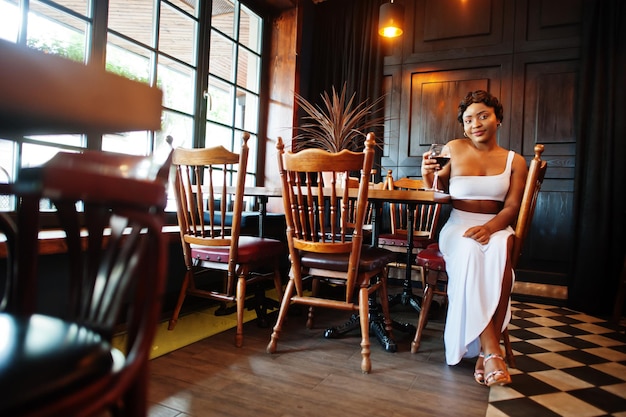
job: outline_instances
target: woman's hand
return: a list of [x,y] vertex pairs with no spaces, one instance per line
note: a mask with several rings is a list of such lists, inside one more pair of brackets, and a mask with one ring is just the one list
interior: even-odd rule
[[435,159],[430,157],[431,152],[429,150],[423,154],[422,164],[421,168],[422,176],[434,174],[435,171],[441,168]]
[[489,241],[492,233],[490,229],[484,225],[478,226],[471,227],[465,232],[463,236],[473,239],[482,245],[486,245]]
[[421,169],[421,174],[426,188],[431,188],[433,185],[435,171],[440,168],[438,164],[435,159],[430,158],[430,151],[428,151],[423,154]]

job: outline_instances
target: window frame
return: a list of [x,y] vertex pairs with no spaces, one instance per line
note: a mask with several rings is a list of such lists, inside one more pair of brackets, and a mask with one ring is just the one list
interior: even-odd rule
[[[65,5],[49,0],[17,0],[22,23],[18,33],[16,43],[27,46],[27,25],[30,8],[35,4],[49,7],[85,22],[85,39],[84,64],[105,67],[109,34],[121,35],[108,27],[109,1],[86,0],[86,15],[75,11]],[[208,90],[210,72],[210,57],[213,2],[196,1],[198,10],[195,16],[196,22],[196,49],[195,72],[192,113],[190,114],[163,105],[162,112],[182,113],[192,119],[192,147],[211,146],[205,140],[208,121],[207,116],[207,101],[204,92]],[[267,70],[267,55],[270,25],[267,13],[246,0],[231,0],[235,11],[234,27],[238,27],[241,16],[240,11],[242,7],[255,14],[261,20],[260,43],[258,77],[256,133],[252,134],[249,144],[256,147],[254,158],[248,161],[247,175],[250,185],[263,185],[263,174],[265,153],[263,135],[267,122],[263,116],[266,107],[267,87],[262,81]],[[46,141],[40,141],[32,137],[0,138],[13,142],[12,181],[18,174],[20,167],[24,166],[23,153],[24,146],[38,144],[55,149],[69,151],[80,151],[84,149],[101,150],[103,145],[103,135],[92,133],[81,134],[80,145],[71,144],[67,145]],[[153,48],[148,48],[152,55],[150,85],[156,85],[158,74],[159,56],[179,62],[176,58],[160,52],[158,44]],[[224,127],[231,130],[231,150],[237,151],[244,126],[237,126],[234,120]],[[168,132],[158,131],[150,131],[147,153],[155,151],[158,139],[164,140]],[[168,0],[154,0],[153,7],[158,10],[164,5],[169,8],[181,10],[176,4]],[[235,43],[238,50],[243,47],[249,49],[237,39]],[[234,87],[240,89],[237,84],[237,76],[234,77]],[[154,25],[159,25],[157,10]],[[237,68],[237,60],[231,63]],[[15,202],[11,211],[15,211]]]

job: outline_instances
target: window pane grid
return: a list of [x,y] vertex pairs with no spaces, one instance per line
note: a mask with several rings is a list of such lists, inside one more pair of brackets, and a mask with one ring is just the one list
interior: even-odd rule
[[[236,152],[240,147],[241,132],[245,130],[252,134],[248,144],[250,148],[249,163],[251,175],[254,175],[256,162],[258,122],[261,58],[261,38],[262,20],[238,1],[233,2],[234,7],[230,7],[224,2],[214,1],[212,15],[207,105],[207,125],[206,146],[212,143],[231,141],[231,150]],[[230,130],[230,135],[218,128],[219,125]],[[220,139],[219,134],[225,135]]]
[[[197,0],[134,0],[131,8],[126,0],[109,0],[107,14],[100,17],[108,19],[106,37],[93,33],[93,12],[97,0],[32,0],[25,2],[18,0],[0,0],[0,38],[15,42],[26,41],[28,46],[84,63],[89,59],[89,52],[97,41],[95,51],[102,51],[107,70],[134,80],[159,87],[163,92],[162,130],[154,132],[141,131],[102,135],[90,144],[88,135],[58,135],[0,138],[7,157],[2,159],[3,168],[14,175],[20,167],[40,165],[59,151],[79,151],[88,147],[133,154],[147,154],[167,145],[165,138],[170,134],[174,139],[174,146],[196,147],[221,145],[235,152],[240,150],[242,131],[251,132],[247,184],[254,185],[256,176],[257,141],[263,20],[238,0],[214,0],[204,3]],[[211,21],[207,28],[211,42],[208,51],[198,51],[198,40],[208,37],[199,32],[201,7],[211,7]],[[206,94],[197,88],[198,70],[208,82]],[[206,109],[195,107],[202,93],[207,100]],[[198,68],[199,56],[209,59],[208,68]],[[207,121],[198,127],[196,113],[201,111],[200,119]],[[21,28],[22,12],[27,24]]]
[[196,63],[196,52],[193,46],[197,44],[196,37],[198,22],[175,9],[167,4],[163,4],[160,11],[159,22],[159,43],[158,48],[161,52],[166,53],[187,63],[192,64]]

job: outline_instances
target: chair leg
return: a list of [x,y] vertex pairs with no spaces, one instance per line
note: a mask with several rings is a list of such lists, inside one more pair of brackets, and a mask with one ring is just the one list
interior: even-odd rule
[[[308,329],[312,329],[314,325],[314,314],[315,308],[311,305],[308,309],[308,314],[307,318],[306,327]],[[312,296],[314,297],[318,295],[319,293],[320,284],[320,280],[318,279],[312,278]]]
[[[416,353],[420,347],[422,334],[428,320],[429,311],[434,295],[434,291],[432,287],[425,279],[425,285],[422,304],[422,308],[419,314],[418,324],[414,339],[411,343],[411,353]],[[429,272],[425,272],[428,274]]]
[[236,296],[237,322],[236,326],[235,345],[237,347],[242,347],[243,341],[243,319],[245,307],[246,281],[245,274],[240,274],[237,281]]
[[173,330],[176,326],[181,309],[184,301],[186,297],[188,287],[191,280],[193,280],[193,276],[194,274],[193,269],[188,269],[183,280],[177,303],[172,316],[169,322],[168,330]]
[[361,368],[362,372],[368,374],[371,370],[370,348],[369,333],[369,295],[367,287],[361,287],[359,290],[359,309],[361,333],[362,340],[361,341],[361,351],[362,357]]
[[505,352],[505,357],[508,364],[509,368],[516,368],[515,360],[512,348],[508,331],[508,329],[504,329],[502,333],[502,338],[504,346]]
[[272,332],[270,341],[266,349],[266,353],[275,353],[277,349],[277,344],[282,328],[283,323],[287,315],[288,310],[291,303],[291,296],[295,288],[295,284],[293,279],[290,279],[287,284],[285,291],[283,295],[282,300],[279,311],[277,321],[274,327]]
[[275,289],[277,293],[278,300],[282,300],[282,280],[279,260],[276,260],[274,266],[274,281],[273,279]]

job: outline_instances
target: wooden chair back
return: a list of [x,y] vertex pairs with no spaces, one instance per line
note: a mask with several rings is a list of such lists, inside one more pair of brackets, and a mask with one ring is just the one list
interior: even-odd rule
[[515,225],[515,238],[511,261],[513,268],[516,267],[522,252],[522,248],[529,230],[536,206],[537,200],[545,175],[547,168],[547,161],[540,159],[544,149],[544,145],[538,143],[534,148],[534,156],[529,165],[529,169],[518,216]]
[[174,152],[172,162],[176,172],[174,189],[176,194],[177,212],[184,258],[187,267],[191,268],[194,261],[191,254],[192,245],[229,247],[228,281],[224,292],[229,296],[235,293],[236,272],[244,197],[245,179],[247,167],[249,133],[245,132],[242,136],[243,140],[240,153],[231,152],[220,146],[210,148],[194,149],[177,148]]
[[[363,226],[368,207],[369,176],[373,164],[374,152],[374,141],[373,134],[369,134],[364,152],[355,152],[343,150],[338,153],[332,153],[319,149],[308,149],[294,153],[279,148],[279,152],[283,152],[279,162],[279,170],[283,191],[283,200],[287,226],[287,238],[293,270],[300,270],[299,251],[327,254],[350,253],[348,272],[346,279],[346,302],[352,297],[358,271],[359,258],[363,241]],[[350,203],[349,188],[350,176],[354,173],[359,173],[360,177],[356,202],[356,216],[352,216],[353,211]],[[302,295],[302,283],[300,279],[296,283],[297,294]]]
[[[12,278],[3,319],[14,330],[6,340],[12,340],[14,358],[0,365],[5,371],[0,376],[0,387],[5,396],[0,411],[4,415],[90,415],[105,408],[126,410],[120,414],[146,415],[147,366],[160,313],[167,272],[168,258],[167,242],[162,233],[171,153],[146,157],[90,151],[79,153],[60,152],[42,166],[22,169],[12,188],[20,202],[17,212]],[[47,198],[54,206],[66,253],[56,256],[57,276],[39,267],[39,248],[40,202]],[[57,280],[59,292],[42,307],[37,297],[39,280]],[[29,334],[46,335],[47,340],[33,351],[19,338]],[[119,351],[111,346],[112,338],[122,323],[127,335]],[[36,361],[46,357],[45,372]],[[18,367],[18,374],[12,373],[10,366]]]
[[[544,151],[544,145],[540,144],[536,144],[534,148],[534,156],[530,163],[521,204],[515,224],[515,237],[511,257],[511,265],[514,270],[516,268],[521,255],[523,246],[531,225],[535,210],[539,192],[543,183],[547,167],[547,161],[541,159],[541,156]],[[515,361],[508,331],[506,328],[502,334],[502,338],[506,356],[508,362],[511,367],[515,367]]]
[[[16,194],[21,197],[17,226],[19,233],[16,268],[19,279],[14,287],[12,311],[29,314],[37,310],[32,288],[36,288],[38,272],[38,248],[37,239],[39,231],[40,200],[47,199],[55,206],[59,226],[65,233],[71,292],[63,317],[86,322],[93,320],[93,326],[112,326],[121,299],[112,297],[112,293],[123,294],[126,289],[117,285],[129,285],[134,277],[136,263],[146,254],[143,245],[153,246],[145,240],[145,234],[137,224],[148,228],[147,232],[158,233],[159,238],[154,242],[160,242],[161,230],[166,202],[165,189],[170,172],[171,152],[147,157],[92,151],[78,153],[60,152],[42,166],[22,169],[16,182],[13,186]],[[112,288],[96,286],[96,282],[110,284]]]
[[[203,149],[175,149],[172,161],[176,172],[174,186],[180,235],[186,271],[168,329],[174,330],[183,304],[187,295],[215,300],[221,303],[215,315],[224,315],[236,312],[237,322],[234,345],[242,347],[245,305],[256,310],[258,325],[265,325],[267,320],[266,310],[277,302],[265,297],[265,289],[259,281],[273,280],[277,295],[282,296],[280,264],[286,252],[284,243],[278,240],[265,238],[261,236],[241,236],[247,166],[249,133],[244,131],[239,155],[220,146]],[[246,300],[248,286],[256,283],[254,300]],[[205,285],[196,285],[196,279],[204,278]],[[235,307],[226,304],[234,301]]]
[[[313,328],[314,308],[319,307],[357,312],[361,333],[361,371],[367,374],[371,369],[369,331],[371,325],[389,340],[392,332],[387,293],[387,264],[396,258],[394,253],[371,245],[364,245],[363,228],[369,205],[368,197],[370,185],[368,178],[373,165],[375,139],[371,132],[367,137],[364,151],[360,153],[344,150],[332,153],[319,149],[308,149],[295,153],[285,151],[282,139],[278,139],[278,165],[282,188],[287,227],[286,234],[291,264],[290,275],[267,350],[270,354],[276,352],[278,341],[290,304],[308,305],[307,328]],[[346,292],[343,300],[334,295],[325,297],[319,290],[321,281],[341,285]],[[379,316],[369,313],[370,297],[375,298],[378,292],[385,327],[377,326],[374,320]],[[350,175],[359,173],[358,192],[350,186]],[[304,280],[311,280],[311,292],[304,294]],[[338,328],[325,331],[327,337],[338,334]],[[350,201],[354,201],[355,207],[349,205]],[[351,216],[356,208],[356,216]]]
[[[415,207],[413,233],[414,238],[430,240],[434,240],[437,223],[441,209],[441,204],[420,204]],[[389,206],[390,216],[391,234],[396,235],[407,235],[407,212],[408,208],[406,204],[391,203]],[[391,169],[387,174],[385,185],[386,189],[418,190],[425,188],[424,181],[406,177],[395,180],[393,179]]]

